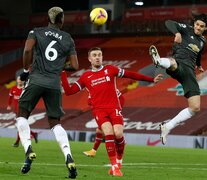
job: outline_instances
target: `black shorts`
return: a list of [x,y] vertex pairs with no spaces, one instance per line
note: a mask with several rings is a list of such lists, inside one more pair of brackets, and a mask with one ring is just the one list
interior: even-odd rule
[[187,98],[197,95],[200,95],[200,91],[198,83],[196,79],[196,75],[194,70],[185,64],[178,62],[180,63],[176,62],[178,63],[178,68],[174,71],[172,71],[166,70],[167,74],[168,74],[173,78],[177,80],[182,85],[184,92],[184,96]]
[[33,109],[34,109],[40,98],[42,98],[44,102],[46,109],[47,116],[52,118],[56,118],[58,119],[64,114],[62,108],[62,98],[61,91],[56,89],[52,89],[43,87],[33,84],[29,83],[29,84],[23,91],[19,100],[19,108],[21,108],[25,109],[31,113]]

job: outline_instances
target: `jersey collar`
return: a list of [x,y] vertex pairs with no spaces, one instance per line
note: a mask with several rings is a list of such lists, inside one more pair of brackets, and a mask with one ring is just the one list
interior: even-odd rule
[[104,66],[102,65],[97,69],[92,69],[92,72],[97,72],[103,69]]

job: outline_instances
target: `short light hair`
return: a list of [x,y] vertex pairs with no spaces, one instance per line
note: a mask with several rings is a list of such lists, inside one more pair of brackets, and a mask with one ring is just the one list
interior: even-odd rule
[[[61,22],[57,22],[61,20],[59,19],[62,18],[64,12],[62,8],[58,7],[53,7],[49,9],[48,12],[49,21],[53,24],[59,23]],[[60,18],[57,18],[58,17]]]
[[103,50],[99,47],[94,47],[90,48],[88,52],[88,57],[92,51],[96,51],[97,50],[101,51]]

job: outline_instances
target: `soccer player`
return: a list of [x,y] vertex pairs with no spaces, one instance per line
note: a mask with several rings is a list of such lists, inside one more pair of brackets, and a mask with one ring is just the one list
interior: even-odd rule
[[187,120],[193,116],[200,111],[200,90],[196,78],[195,68],[197,68],[200,72],[204,71],[201,65],[201,56],[206,40],[202,34],[203,34],[206,29],[207,25],[207,18],[205,14],[201,14],[199,15],[194,15],[194,22],[193,26],[186,24],[176,22],[171,20],[166,20],[165,24],[169,31],[170,31],[175,35],[173,47],[173,53],[172,57],[168,58],[160,58],[157,50],[155,46],[150,46],[149,52],[155,65],[167,69],[166,71],[170,76],[178,81],[183,87],[184,91],[184,95],[188,103],[188,107],[179,112],[177,115],[168,122],[163,122],[160,124],[161,130],[161,140],[164,145],[167,139],[166,139],[171,130],[181,123]]
[[[94,144],[92,149],[88,151],[85,151],[83,152],[86,156],[91,157],[95,157],[97,151],[99,147],[103,140],[103,133],[101,129],[100,128],[96,128],[96,135]],[[117,95],[119,99],[121,107],[123,108],[124,102],[124,98],[121,92],[117,89],[116,88]],[[89,96],[88,100],[88,104],[91,105],[91,97]]]
[[117,95],[116,88],[116,77],[122,77],[131,78],[137,80],[147,81],[156,83],[162,79],[162,75],[160,74],[154,78],[149,77],[138,73],[129,71],[110,65],[103,66],[102,63],[103,59],[102,50],[98,47],[94,47],[89,50],[88,55],[88,60],[90,61],[92,69],[83,73],[77,82],[76,82],[70,87],[67,80],[67,75],[63,72],[61,76],[62,84],[66,95],[74,94],[78,92],[84,88],[86,88],[89,93],[91,97],[91,101],[93,114],[95,118],[99,128],[103,131],[105,138],[105,144],[107,153],[112,166],[108,173],[115,176],[123,176],[123,175],[120,169],[122,162],[123,153],[124,153],[125,142],[123,134],[123,121],[122,112],[119,99]]
[[[7,109],[8,110],[12,110],[12,102],[14,106],[14,111],[17,116],[18,112],[18,102],[20,95],[21,95],[24,84],[24,81],[21,81],[19,75],[16,80],[16,85],[11,88],[9,92],[8,102]],[[36,143],[38,143],[38,133],[31,130],[30,129],[31,138],[34,138]],[[15,143],[14,142],[13,147],[17,147],[19,146],[20,136],[19,138],[19,134],[17,131],[17,137]]]
[[[32,148],[30,137],[30,128],[27,120],[41,97],[44,102],[49,125],[54,134],[57,141],[64,155],[69,178],[76,178],[77,174],[76,167],[71,152],[68,137],[66,132],[60,123],[60,118],[63,114],[61,100],[60,77],[61,72],[65,66],[66,61],[70,61],[73,68],[78,70],[78,61],[74,41],[69,34],[61,30],[64,20],[64,13],[62,8],[58,7],[53,7],[48,10],[48,26],[46,27],[35,28],[29,32],[29,34],[25,44],[23,56],[23,64],[24,72],[20,76],[21,80],[25,80],[29,75],[29,79],[19,100],[19,111],[17,121],[17,126],[22,144],[25,151],[25,162],[21,170],[25,174],[30,170],[32,162],[37,157]],[[29,73],[30,64],[31,66],[31,72]]]

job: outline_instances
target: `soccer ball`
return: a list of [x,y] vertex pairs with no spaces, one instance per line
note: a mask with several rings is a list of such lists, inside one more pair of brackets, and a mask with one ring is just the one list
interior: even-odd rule
[[98,25],[104,25],[102,24],[106,23],[107,19],[108,19],[108,15],[106,10],[102,8],[94,8],[90,13],[90,19],[93,24]]

